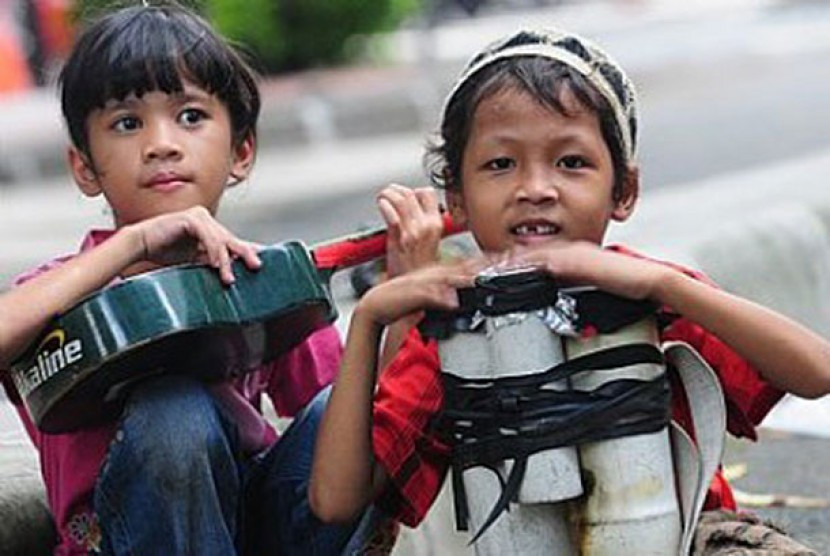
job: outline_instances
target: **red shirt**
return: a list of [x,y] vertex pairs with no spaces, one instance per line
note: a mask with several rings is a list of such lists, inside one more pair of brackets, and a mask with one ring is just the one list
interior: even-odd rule
[[[390,477],[392,488],[387,489],[378,502],[385,510],[407,525],[415,526],[423,519],[439,492],[449,466],[450,448],[438,439],[430,425],[443,406],[443,390],[436,341],[423,341],[417,329],[413,329],[407,337],[395,359],[381,374],[374,406],[373,438],[375,457]],[[661,341],[681,340],[694,347],[716,372],[724,392],[727,410],[727,430],[737,437],[756,439],[755,428],[784,393],[765,382],[754,368],[716,337],[699,326],[673,313],[670,308],[662,308],[661,317],[674,320],[661,331]],[[672,390],[673,418],[694,437],[690,410],[678,376],[670,372]],[[710,486],[705,508],[736,508],[730,487],[719,471]],[[694,278],[711,283],[702,274],[674,265],[669,265]],[[611,247],[616,251],[637,257],[641,256],[622,247]]]

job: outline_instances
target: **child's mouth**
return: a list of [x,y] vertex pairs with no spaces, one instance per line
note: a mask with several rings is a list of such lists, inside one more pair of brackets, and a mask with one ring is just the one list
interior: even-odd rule
[[148,186],[152,189],[161,192],[169,192],[179,188],[179,187],[183,186],[186,180],[180,176],[173,174],[163,174],[154,177],[149,183]]
[[520,243],[533,243],[548,240],[560,232],[560,228],[555,224],[547,222],[541,223],[525,223],[511,227],[510,232],[513,236],[517,237]]

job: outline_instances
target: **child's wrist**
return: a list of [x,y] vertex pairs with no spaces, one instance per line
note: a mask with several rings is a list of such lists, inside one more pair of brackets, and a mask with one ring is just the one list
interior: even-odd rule
[[145,260],[147,256],[147,249],[142,231],[132,224],[123,227],[119,229],[116,235],[121,238],[125,245],[127,257],[126,263],[131,264]]
[[371,304],[371,300],[367,298],[368,292],[367,293],[354,308],[352,312],[352,321],[354,325],[360,325],[380,330],[384,325]]
[[657,265],[655,269],[657,274],[652,286],[652,290],[648,297],[654,301],[662,303],[670,303],[672,293],[676,291],[679,285],[677,280],[681,280],[685,277],[681,272],[663,265]]

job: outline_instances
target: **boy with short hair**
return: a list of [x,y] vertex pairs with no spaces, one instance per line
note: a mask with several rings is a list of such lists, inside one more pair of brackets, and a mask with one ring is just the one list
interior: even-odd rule
[[[377,350],[384,327],[427,308],[457,308],[456,288],[471,285],[476,271],[496,260],[502,266],[537,267],[563,283],[592,285],[622,297],[653,300],[661,306],[661,341],[682,340],[693,346],[716,371],[727,399],[729,432],[755,439],[755,427],[785,391],[812,398],[830,391],[830,345],[811,331],[780,315],[711,286],[699,273],[647,259],[622,247],[601,247],[609,222],[626,220],[633,212],[639,193],[639,173],[635,162],[637,119],[634,88],[620,67],[596,46],[573,34],[558,31],[522,30],[490,45],[473,58],[450,93],[443,112],[439,141],[431,150],[433,180],[446,188],[447,203],[455,221],[466,224],[486,258],[448,266],[430,266],[399,276],[368,291],[355,308],[340,374],[318,436],[310,493],[313,509],[324,519],[344,521],[372,500],[408,525],[415,525],[425,516],[444,480],[451,450],[431,425],[444,404],[437,347],[412,328],[393,362],[381,372],[375,394]],[[382,213],[393,229],[393,245],[405,258],[419,242],[419,227],[432,211],[417,197],[392,193],[380,195]],[[708,492],[707,508],[736,508],[727,481],[718,473]],[[674,384],[673,417],[689,431],[690,410],[679,385]]]

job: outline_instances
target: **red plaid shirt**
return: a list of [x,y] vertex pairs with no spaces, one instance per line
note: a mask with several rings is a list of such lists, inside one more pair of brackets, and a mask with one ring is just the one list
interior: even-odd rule
[[[431,427],[431,422],[443,405],[443,389],[440,376],[440,363],[435,340],[424,341],[414,328],[409,334],[393,362],[382,372],[375,400],[373,435],[375,457],[389,475],[393,488],[388,488],[379,501],[381,506],[406,525],[415,526],[422,520],[433,503],[443,483],[449,464],[450,448],[441,442]],[[716,372],[723,388],[727,407],[727,430],[737,437],[756,438],[755,428],[783,394],[761,378],[755,369],[717,338],[699,326],[675,314],[668,308],[663,308],[661,316],[673,321],[661,331],[661,341],[680,340],[693,346]],[[690,409],[678,377],[671,372],[673,416],[693,437]],[[719,471],[709,489],[706,508],[736,508],[730,487]],[[694,278],[711,283],[703,274],[674,265],[670,265]],[[639,255],[622,247],[611,247],[615,251],[638,257]]]

